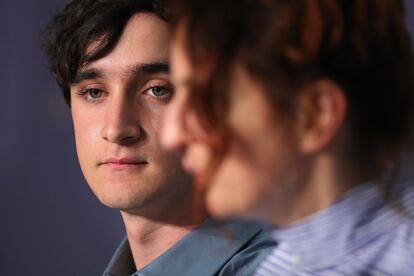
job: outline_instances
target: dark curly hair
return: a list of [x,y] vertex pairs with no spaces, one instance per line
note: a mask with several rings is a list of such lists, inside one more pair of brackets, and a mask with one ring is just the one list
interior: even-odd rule
[[[91,62],[99,59],[111,52],[116,45],[128,21],[135,13],[142,12],[152,13],[164,20],[168,22],[168,12],[163,2],[159,0],[74,0],[65,7],[62,12],[55,16],[49,24],[43,37],[43,42],[42,46],[49,60],[51,69],[56,80],[63,92],[66,101],[70,106],[70,85],[73,81],[78,70],[83,66]],[[94,42],[93,50],[87,51],[89,47]]]

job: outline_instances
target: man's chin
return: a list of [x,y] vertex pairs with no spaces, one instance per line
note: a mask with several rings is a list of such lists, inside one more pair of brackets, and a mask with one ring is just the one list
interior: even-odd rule
[[117,209],[123,211],[133,210],[140,209],[146,206],[147,205],[149,200],[145,198],[139,198],[121,197],[117,197],[115,198],[112,194],[110,197],[98,196],[99,201],[105,206],[113,209]]

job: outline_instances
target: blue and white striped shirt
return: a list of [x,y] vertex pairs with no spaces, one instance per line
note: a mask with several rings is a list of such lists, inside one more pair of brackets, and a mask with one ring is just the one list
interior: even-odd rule
[[[409,215],[385,201],[380,189],[375,183],[371,182],[357,187],[350,191],[339,201],[327,209],[323,210],[303,221],[284,229],[277,229],[272,232],[272,236],[279,244],[261,264],[256,272],[256,276],[279,275],[382,275],[394,275],[409,276],[414,275],[414,219]],[[414,188],[412,183],[401,186],[401,204],[404,210],[413,214],[414,206]]]

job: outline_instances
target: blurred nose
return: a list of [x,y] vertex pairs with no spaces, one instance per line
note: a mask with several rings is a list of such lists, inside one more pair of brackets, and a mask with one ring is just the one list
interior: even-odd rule
[[186,121],[185,114],[186,116],[186,96],[182,93],[176,93],[173,98],[171,102],[168,104],[164,114],[163,122],[163,126],[161,132],[161,137],[160,137],[162,145],[168,150],[175,151],[179,151],[184,149],[187,145],[189,141],[189,135],[187,130]]
[[143,131],[140,122],[139,124],[138,112],[135,108],[134,100],[129,100],[123,96],[114,96],[108,105],[108,106],[104,115],[106,120],[102,129],[102,138],[110,142],[118,144],[127,145],[133,144],[140,140],[143,135]]

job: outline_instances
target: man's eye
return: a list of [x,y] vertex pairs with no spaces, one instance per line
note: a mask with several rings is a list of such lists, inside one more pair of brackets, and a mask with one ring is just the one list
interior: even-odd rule
[[103,92],[101,90],[95,89],[88,89],[87,92],[91,98],[95,98],[94,99],[102,97]]
[[165,88],[167,87],[158,86],[154,86],[149,89],[148,92],[151,96],[160,97],[164,97],[170,94],[171,94],[171,89]]

